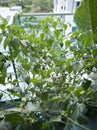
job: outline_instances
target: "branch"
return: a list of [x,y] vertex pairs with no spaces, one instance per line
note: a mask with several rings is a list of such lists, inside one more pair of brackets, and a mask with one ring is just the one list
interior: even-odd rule
[[70,118],[67,119],[76,126],[77,126],[85,130],[91,130],[85,127],[86,126],[81,125],[78,123],[74,121]]

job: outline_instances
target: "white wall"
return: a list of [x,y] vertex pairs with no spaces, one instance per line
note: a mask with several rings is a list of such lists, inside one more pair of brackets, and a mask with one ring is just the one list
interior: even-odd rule
[[65,0],[54,0],[54,11],[53,9],[54,13],[64,13],[66,8],[66,4]]
[[54,13],[58,13],[71,12],[75,12],[75,10],[77,7],[77,2],[80,2],[82,0],[55,0],[53,1],[54,3],[54,7],[53,11]]
[[66,12],[73,12],[74,4],[74,0],[66,0]]

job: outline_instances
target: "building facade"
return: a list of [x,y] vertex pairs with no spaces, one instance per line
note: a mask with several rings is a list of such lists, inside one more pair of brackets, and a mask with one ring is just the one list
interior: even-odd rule
[[65,12],[66,8],[66,1],[64,0],[54,0],[54,8],[53,12],[56,13],[61,13]]
[[53,3],[54,3],[54,7],[53,12],[56,13],[60,13],[71,12],[75,12],[75,9],[80,5],[80,1],[82,0],[54,0]]

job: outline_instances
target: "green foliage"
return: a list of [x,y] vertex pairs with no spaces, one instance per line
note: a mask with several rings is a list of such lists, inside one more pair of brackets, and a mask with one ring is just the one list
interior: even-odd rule
[[9,6],[22,6],[23,7],[23,11],[27,13],[28,12],[51,12],[53,9],[53,1],[51,0],[44,0],[46,1],[40,0],[9,0]]
[[53,1],[51,0],[44,0],[46,1],[40,0],[8,0],[7,2],[3,2],[3,0],[0,2],[0,6],[5,6],[9,7],[16,6],[22,6],[23,10],[23,12],[27,12],[25,13],[30,12],[34,13],[37,12],[52,12],[53,8]]
[[[4,42],[4,47],[5,49],[9,48],[8,58],[11,62],[15,61],[18,79],[14,80],[12,78],[13,75],[10,72],[10,75],[6,75],[6,81],[0,82],[0,83],[11,84],[13,88],[8,90],[8,95],[18,97],[21,101],[16,103],[11,97],[11,99],[16,108],[16,115],[10,110],[10,114],[3,110],[5,118],[8,122],[9,117],[12,125],[14,126],[13,117],[17,115],[18,122],[15,122],[18,130],[24,129],[44,130],[69,130],[74,129],[81,128],[85,130],[90,130],[85,127],[88,122],[86,115],[88,112],[88,107],[96,107],[97,101],[97,58],[96,47],[94,44],[95,40],[93,39],[95,26],[90,26],[96,22],[90,24],[90,20],[92,21],[92,18],[85,22],[83,23],[87,25],[83,29],[83,24],[81,20],[82,17],[84,21],[83,11],[83,7],[88,1],[83,1],[82,5],[77,9],[75,16],[76,22],[80,30],[76,32],[72,33],[67,33],[68,26],[58,17],[46,17],[45,19],[41,20],[36,17],[23,17],[25,16],[18,17],[20,25],[19,27],[15,22],[15,24],[3,27],[2,30],[5,30],[3,34],[7,36]],[[87,16],[87,20],[90,11],[88,10]],[[75,38],[75,42],[71,42],[73,38]],[[19,86],[23,87],[21,91]],[[1,93],[0,98],[3,98]],[[88,8],[91,10],[93,8]]]
[[85,32],[89,32],[92,31],[93,35],[93,39],[95,43],[97,41],[96,37],[97,33],[96,26],[97,28],[97,24],[96,20],[97,22],[96,11],[97,13],[96,3],[97,1],[95,0],[93,2],[90,0],[84,0],[78,10],[76,11],[75,16],[75,20],[78,27],[80,29]]
[[0,2],[0,6],[6,6],[4,7],[8,6],[8,1],[5,1],[1,0]]

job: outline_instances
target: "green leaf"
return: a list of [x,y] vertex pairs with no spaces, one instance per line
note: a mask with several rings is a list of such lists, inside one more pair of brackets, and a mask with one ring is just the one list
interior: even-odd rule
[[20,115],[20,113],[15,113],[11,112],[13,113],[7,114],[5,115],[6,119],[6,121],[10,122],[13,127],[15,126],[15,127],[23,121],[23,119]]
[[21,94],[18,93],[13,90],[9,89],[8,91],[12,94],[11,95],[21,98],[22,98]]
[[61,119],[61,115],[57,115],[59,116],[56,116],[50,119],[50,121],[45,121],[47,122],[43,123],[42,129],[45,130],[46,130],[48,126],[52,123],[58,122],[56,123],[61,122],[62,122]]
[[3,95],[4,94],[0,94],[0,101],[2,99]]
[[80,105],[79,103],[73,113],[72,117],[75,121],[78,117],[79,119],[79,116],[83,114],[86,110],[86,106],[82,103],[80,103]]
[[82,94],[83,96],[85,92],[83,88],[81,87],[77,88],[74,92],[75,96],[79,97],[78,98],[82,96]]
[[78,9],[76,10],[74,18],[75,18],[75,21],[79,29],[83,30],[84,31],[91,30],[91,20],[90,11],[89,4],[89,0],[84,0],[84,1]]
[[41,80],[37,78],[32,78],[31,81],[35,84],[39,83]]
[[44,38],[44,33],[41,33],[40,36],[41,40],[45,39]]
[[87,90],[91,85],[92,81],[87,79],[84,79],[84,83],[83,81],[82,86],[84,89],[85,90]]
[[67,111],[68,118],[70,116],[72,108],[71,104],[68,104],[67,108],[66,112]]
[[97,38],[94,37],[95,35],[96,33],[97,35],[97,0],[92,0],[94,1],[90,0],[83,0],[83,1],[80,7],[76,10],[74,18],[75,18],[75,21],[79,29],[83,31],[84,32],[92,31],[93,32],[93,39],[91,40],[96,41],[97,39]]
[[38,92],[36,93],[37,97],[39,97],[43,102],[43,100],[47,101],[48,99],[48,92],[44,92],[42,93]]
[[1,77],[0,75],[0,84],[5,84],[5,81],[6,75],[2,75]]
[[41,122],[39,121],[35,121],[37,122],[32,123],[28,120],[27,119],[27,123],[23,123],[20,125],[20,129],[18,130],[42,130],[41,127]]
[[66,40],[65,43],[64,43],[66,48],[70,47],[71,41],[72,40]]

